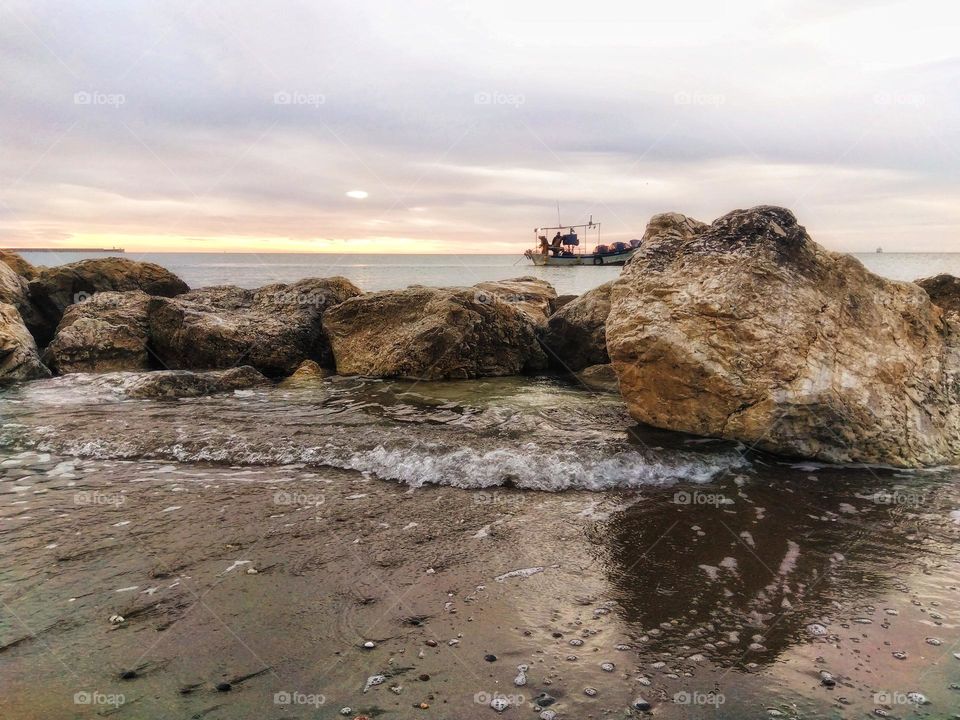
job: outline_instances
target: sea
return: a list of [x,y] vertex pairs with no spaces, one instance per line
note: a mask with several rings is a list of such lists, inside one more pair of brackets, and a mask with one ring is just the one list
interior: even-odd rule
[[[279,282],[288,283],[307,277],[342,275],[367,291],[391,290],[418,284],[432,286],[457,286],[528,275],[543,279],[553,284],[559,294],[580,294],[618,276],[621,268],[586,266],[562,267],[537,267],[521,255],[444,255],[358,254],[210,253],[132,253],[123,255],[129,259],[156,263],[171,270],[193,288],[215,285],[236,285],[248,289]],[[960,253],[865,253],[854,255],[871,271],[894,280],[913,280],[942,273],[960,275]],[[79,253],[65,252],[22,253],[24,258],[37,265],[63,264],[83,259],[110,255],[110,253]]]

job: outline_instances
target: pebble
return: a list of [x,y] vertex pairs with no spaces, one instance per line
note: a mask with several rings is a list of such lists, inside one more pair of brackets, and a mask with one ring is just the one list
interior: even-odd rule
[[605,662],[600,665],[601,669],[606,672],[614,672],[615,668],[614,664],[609,662]]
[[942,645],[942,641],[940,639],[933,637],[926,638],[926,643],[933,646],[938,646]]
[[598,693],[598,692],[595,688],[591,687],[588,687],[584,689],[584,694],[590,697],[595,697]]
[[827,687],[833,687],[836,685],[836,681],[832,674],[826,671],[820,671],[819,675],[821,684]]
[[373,641],[367,641],[363,643],[363,647],[366,649],[372,649],[376,647],[376,643]]
[[539,706],[545,708],[555,703],[557,699],[545,692],[543,692],[534,698],[534,703]]
[[425,644],[430,647],[437,647],[438,643],[434,640],[433,639],[429,639],[425,641]]
[[232,690],[232,685],[228,682],[221,682],[216,685],[216,690],[219,692],[228,692]]
[[542,711],[539,715],[540,720],[554,720],[557,718],[557,714],[555,711],[547,709]]
[[363,692],[366,693],[370,688],[381,684],[385,682],[387,678],[381,674],[369,676],[366,682]]
[[484,660],[491,663],[497,661],[497,656],[493,654],[488,654],[484,656]]
[[640,711],[648,711],[652,708],[651,704],[642,697],[637,697],[632,704],[633,708]]
[[137,677],[137,672],[134,670],[125,670],[120,673],[120,679],[124,680],[128,680],[133,679]]
[[352,712],[352,708],[348,707],[342,707],[340,711],[340,715],[346,716],[350,715]]
[[901,660],[905,660],[909,655],[904,651],[893,651],[892,656],[896,659]]
[[418,680],[425,682],[429,681],[430,679],[430,675],[425,673],[420,675],[419,676]]
[[121,624],[126,621],[122,616],[118,614],[110,615],[109,622],[112,624],[117,625]]
[[498,712],[502,712],[507,709],[510,705],[509,701],[506,697],[502,696],[495,696],[491,701],[489,706]]
[[915,692],[908,692],[906,696],[909,701],[918,705],[925,705],[929,704],[929,700],[921,693],[913,691]]

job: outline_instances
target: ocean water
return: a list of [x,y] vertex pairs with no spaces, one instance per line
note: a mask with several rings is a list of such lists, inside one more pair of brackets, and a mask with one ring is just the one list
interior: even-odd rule
[[[192,287],[229,284],[253,289],[274,282],[292,282],[307,277],[343,275],[367,291],[396,289],[415,284],[434,286],[469,285],[482,281],[499,280],[526,275],[541,278],[553,284],[559,294],[580,294],[618,276],[621,269],[616,267],[577,266],[573,267],[536,267],[521,255],[364,255],[253,253],[126,253],[127,258],[156,263],[173,271]],[[870,253],[855,255],[870,270],[894,280],[912,280],[942,273],[960,275],[960,253]],[[56,265],[110,253],[22,253],[26,259],[37,265]]]

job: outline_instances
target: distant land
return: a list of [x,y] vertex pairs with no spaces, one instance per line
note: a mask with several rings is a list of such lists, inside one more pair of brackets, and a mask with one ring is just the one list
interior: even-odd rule
[[124,248],[68,248],[60,247],[58,248],[0,248],[0,250],[19,253],[26,252],[108,252],[125,253]]

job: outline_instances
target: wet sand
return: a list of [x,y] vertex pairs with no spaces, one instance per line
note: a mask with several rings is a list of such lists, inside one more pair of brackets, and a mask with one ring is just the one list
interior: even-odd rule
[[[642,716],[630,706],[642,695],[657,718],[839,717],[955,717],[960,710],[960,569],[958,553],[960,495],[950,473],[905,474],[795,466],[758,458],[767,479],[731,474],[712,484],[591,493],[405,486],[353,472],[292,466],[250,467],[70,459],[25,452],[0,459],[0,598],[0,699],[4,718],[116,717],[307,718],[357,717],[434,718],[497,717],[490,700],[500,697],[511,703],[504,716],[536,718],[546,708],[562,719]],[[819,672],[831,672],[837,685],[825,687]],[[384,681],[364,688],[378,674]]]

